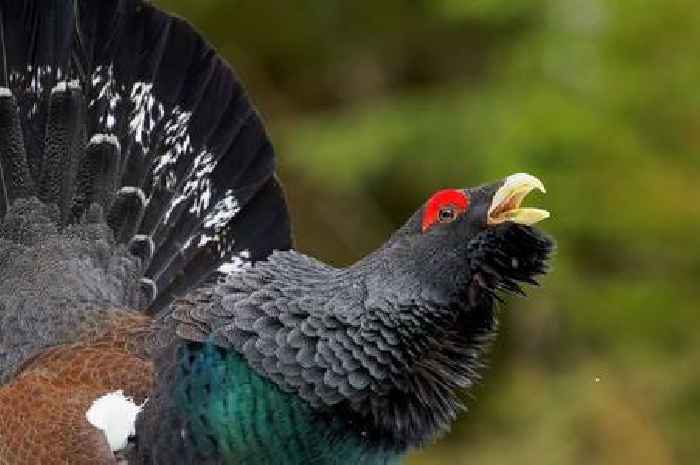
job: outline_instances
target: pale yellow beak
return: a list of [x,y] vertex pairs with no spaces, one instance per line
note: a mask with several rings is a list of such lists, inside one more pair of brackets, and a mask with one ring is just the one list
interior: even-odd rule
[[534,208],[520,208],[521,204],[525,197],[532,191],[536,189],[543,193],[547,193],[543,184],[537,177],[524,173],[519,173],[508,177],[502,187],[496,192],[489,210],[488,219],[488,225],[495,225],[507,222],[512,222],[525,225],[533,225],[541,221],[550,217],[550,213],[545,210]]

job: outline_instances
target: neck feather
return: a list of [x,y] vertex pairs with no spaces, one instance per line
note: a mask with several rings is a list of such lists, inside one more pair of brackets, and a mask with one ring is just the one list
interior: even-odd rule
[[208,295],[215,310],[207,312],[206,324],[202,324],[202,315],[193,316],[185,310],[174,313],[181,333],[191,339],[212,342],[222,347],[233,347],[258,374],[271,381],[284,392],[296,394],[321,417],[345,419],[347,429],[380,449],[400,451],[426,443],[447,430],[460,409],[458,390],[472,385],[477,379],[484,353],[495,330],[492,301],[487,298],[469,310],[433,289],[426,290],[420,281],[388,268],[381,255],[371,256],[348,269],[336,269],[294,252],[281,252],[247,272],[229,277]]

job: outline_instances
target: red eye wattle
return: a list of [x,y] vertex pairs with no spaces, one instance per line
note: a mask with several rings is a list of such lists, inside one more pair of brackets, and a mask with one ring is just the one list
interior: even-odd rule
[[437,223],[448,223],[453,221],[466,212],[469,206],[469,198],[465,192],[458,190],[451,189],[449,190],[443,190],[436,193],[429,200],[425,208],[422,223],[422,231],[425,232]]

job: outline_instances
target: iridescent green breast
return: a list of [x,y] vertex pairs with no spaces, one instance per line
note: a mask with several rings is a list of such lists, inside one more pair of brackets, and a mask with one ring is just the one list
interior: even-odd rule
[[176,404],[190,420],[190,440],[200,454],[210,457],[222,457],[224,464],[247,465],[393,465],[399,462],[398,455],[364,441],[360,435],[344,430],[343,422],[319,416],[307,403],[293,393],[283,392],[273,383],[254,372],[238,353],[224,351],[208,345],[189,355],[188,375],[178,385],[175,395]]

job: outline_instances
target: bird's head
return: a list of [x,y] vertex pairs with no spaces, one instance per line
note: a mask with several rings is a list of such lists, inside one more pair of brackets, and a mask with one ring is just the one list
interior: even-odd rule
[[386,289],[389,281],[398,289],[414,298],[416,293],[438,304],[455,299],[468,306],[476,306],[482,295],[497,297],[497,290],[521,293],[519,283],[534,283],[534,278],[546,271],[546,261],[552,248],[551,240],[532,226],[550,216],[546,210],[523,207],[522,203],[527,195],[536,190],[545,193],[545,188],[539,178],[520,172],[495,183],[467,189],[447,189],[436,192],[379,250],[355,266],[362,268],[368,266],[380,270],[376,275],[379,287]]

